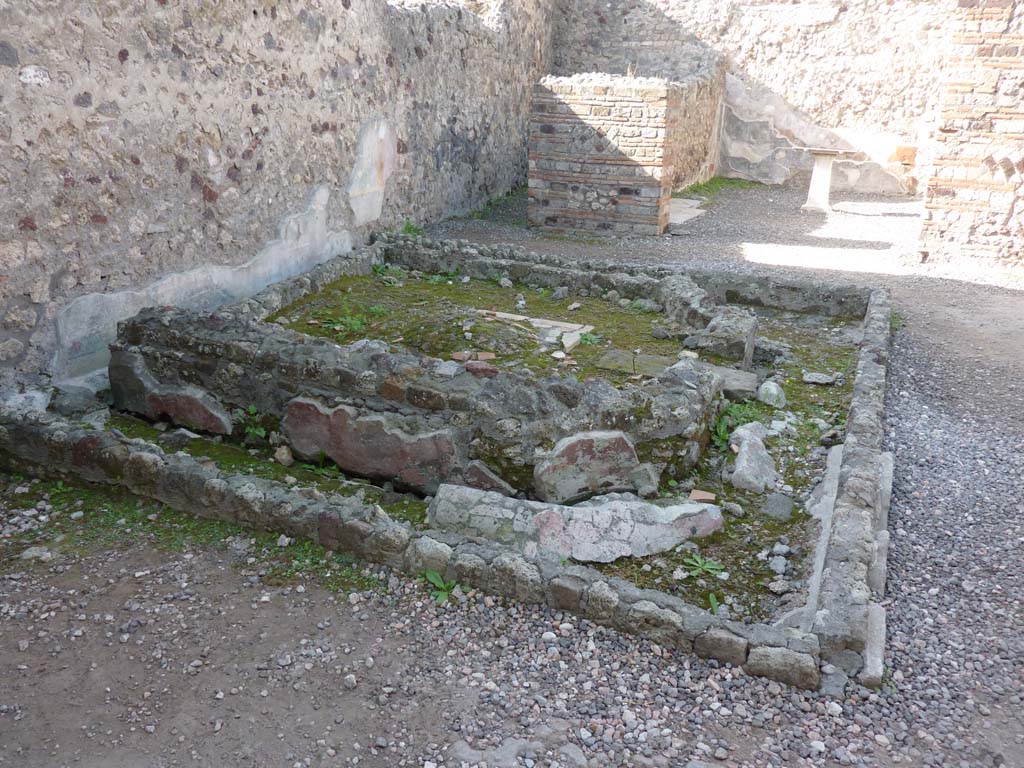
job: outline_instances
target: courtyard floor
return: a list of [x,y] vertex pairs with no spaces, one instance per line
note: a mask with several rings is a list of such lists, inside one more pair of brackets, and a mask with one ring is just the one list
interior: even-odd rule
[[[436,766],[798,766],[803,765],[1024,766],[1024,345],[1024,294],[1007,287],[984,286],[915,262],[916,202],[838,196],[832,217],[799,213],[803,188],[726,189],[673,237],[602,241],[543,237],[522,227],[524,201],[514,196],[488,207],[476,218],[450,220],[431,229],[432,236],[510,243],[587,258],[610,257],[820,276],[889,288],[898,314],[888,399],[889,445],[896,458],[889,559],[887,681],[878,693],[848,688],[846,699],[800,692],[563,615],[473,595],[465,602],[437,608],[419,583],[384,578],[388,587],[354,594],[330,592],[314,582],[273,585],[246,568],[245,553],[217,546],[161,547],[144,536],[100,540],[71,557],[0,574],[0,766]],[[0,493],[0,525],[12,491]]]

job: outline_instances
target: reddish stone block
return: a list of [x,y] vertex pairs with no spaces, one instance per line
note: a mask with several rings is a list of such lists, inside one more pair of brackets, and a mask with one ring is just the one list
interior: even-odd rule
[[478,361],[470,361],[465,363],[465,369],[477,378],[491,378],[495,376],[499,373],[498,369],[489,363]]
[[188,387],[177,390],[166,390],[150,393],[146,398],[153,415],[166,417],[173,423],[216,434],[231,434],[231,421],[226,416],[224,409],[214,402],[206,392],[192,391]]
[[367,477],[393,481],[400,485],[433,494],[439,484],[445,480],[456,466],[457,455],[453,433],[447,429],[410,433],[394,425],[384,414],[362,415],[354,408],[343,405],[330,409],[309,398],[296,398],[288,404],[281,428],[296,455],[309,459],[317,457],[322,451],[345,471]]
[[549,455],[534,467],[534,490],[541,499],[561,503],[577,501],[599,493],[634,489],[634,473],[640,463],[633,443],[625,433],[617,431],[596,431],[577,434],[559,441]]

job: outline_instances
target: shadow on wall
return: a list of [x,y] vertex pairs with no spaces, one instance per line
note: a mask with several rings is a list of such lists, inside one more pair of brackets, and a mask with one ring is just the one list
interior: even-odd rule
[[[584,0],[576,0],[561,21],[554,59],[556,73],[595,71],[684,80],[713,66],[731,51],[723,39],[743,15],[759,13],[770,18],[759,27],[751,23],[746,44],[773,44],[780,35],[779,22],[815,29],[834,22],[843,11],[841,4],[828,1],[804,4],[763,3],[755,9],[726,2],[695,0],[685,10],[680,0],[670,0],[666,3]],[[837,190],[899,195],[914,191],[917,181],[912,177],[915,154],[912,148],[898,148],[896,138],[854,137],[849,132],[824,126],[730,59],[725,80],[722,130],[718,156],[719,174],[777,185],[810,172],[814,162],[805,147],[820,147],[850,151],[850,157],[834,164],[833,189]],[[705,25],[698,31],[719,45],[708,44],[686,22]],[[671,17],[664,8],[672,9],[677,16],[691,16],[688,20]],[[808,84],[793,82],[795,89]],[[698,9],[708,4],[705,15]]]

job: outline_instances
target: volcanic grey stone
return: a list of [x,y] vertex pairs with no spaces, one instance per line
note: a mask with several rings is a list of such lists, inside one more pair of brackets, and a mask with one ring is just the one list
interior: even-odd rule
[[778,478],[774,463],[763,442],[768,433],[764,426],[756,421],[738,427],[730,437],[730,444],[737,446],[738,450],[734,466],[728,481],[735,487],[757,493],[762,493],[774,486]]
[[730,401],[741,402],[755,398],[758,392],[757,383],[758,379],[755,373],[725,366],[719,366],[706,363],[702,363],[703,366],[717,374],[722,378],[722,392]]
[[757,399],[762,402],[774,408],[784,408],[787,402],[785,392],[779,384],[773,381],[765,381],[760,387],[757,392]]
[[836,383],[836,377],[833,375],[816,372],[809,372],[805,371],[802,375],[802,379],[804,383],[826,386],[833,385]]
[[714,658],[740,667],[746,662],[749,643],[746,639],[738,636],[722,628],[711,627],[696,638],[694,642],[694,652],[699,656],[706,658]]
[[723,306],[718,308],[706,327],[685,338],[683,343],[687,348],[701,350],[717,356],[740,361],[743,370],[749,370],[752,364],[758,324],[756,316],[748,310],[733,306]]
[[756,647],[750,650],[744,668],[748,673],[763,676],[805,689],[817,689],[820,679],[820,673],[817,661],[811,654],[799,653],[786,648],[776,647]]
[[412,573],[421,573],[427,571],[435,571],[443,575],[446,570],[453,551],[450,546],[427,536],[421,536],[411,542],[405,553],[405,564],[406,570]]
[[762,513],[768,516],[785,522],[791,518],[794,507],[794,502],[792,498],[787,495],[780,493],[770,493],[761,508]]

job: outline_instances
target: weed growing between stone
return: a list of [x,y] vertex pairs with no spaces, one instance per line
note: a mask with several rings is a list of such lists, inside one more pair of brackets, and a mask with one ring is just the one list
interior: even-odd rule
[[42,524],[0,539],[0,573],[27,568],[31,562],[20,558],[27,547],[44,547],[54,555],[51,563],[113,548],[135,546],[142,540],[167,551],[186,552],[196,549],[213,549],[232,552],[236,566],[258,573],[267,584],[280,585],[305,581],[315,583],[331,591],[369,590],[380,586],[369,567],[308,541],[283,543],[278,533],[251,530],[230,522],[207,519],[177,511],[157,503],[139,499],[118,489],[68,483],[64,481],[32,481],[20,476],[0,475],[0,485],[7,487],[0,502],[13,511],[34,509],[42,498],[49,510],[37,510],[30,518],[48,518]]

